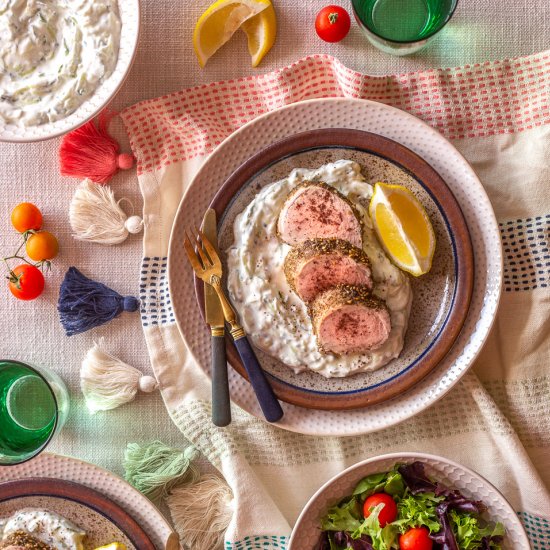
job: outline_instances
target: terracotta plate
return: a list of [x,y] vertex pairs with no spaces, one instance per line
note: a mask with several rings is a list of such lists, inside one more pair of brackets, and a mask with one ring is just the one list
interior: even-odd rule
[[32,478],[0,483],[0,518],[6,518],[18,510],[29,507],[47,509],[68,519],[87,532],[84,549],[88,550],[117,541],[126,544],[128,550],[155,550],[155,547],[145,532],[131,516],[119,506],[100,493],[86,486],[59,479],[47,478]]
[[[343,378],[327,379],[312,371],[295,374],[292,369],[257,349],[258,358],[270,377],[279,399],[304,407],[329,410],[359,408],[394,398],[411,387],[429,373],[446,354],[459,334],[467,314],[471,296],[474,270],[472,249],[468,230],[460,208],[449,188],[435,170],[416,154],[398,143],[378,135],[357,130],[343,129],[327,129],[297,134],[275,143],[252,157],[235,171],[224,184],[211,203],[218,216],[219,243],[222,254],[233,242],[233,221],[262,187],[286,176],[295,167],[313,168],[338,159],[350,159],[359,163],[368,182],[382,181],[401,184],[409,188],[421,201],[429,214],[436,233],[437,245],[432,268],[429,274],[419,278],[412,278],[413,302],[404,348],[399,357],[380,369]],[[228,338],[228,356],[230,364],[243,376],[247,376],[234,347]],[[203,313],[203,285],[197,279],[195,283],[198,302]]]

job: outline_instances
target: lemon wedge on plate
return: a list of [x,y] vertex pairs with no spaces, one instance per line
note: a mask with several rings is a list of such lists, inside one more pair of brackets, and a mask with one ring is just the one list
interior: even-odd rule
[[403,270],[408,272],[415,276],[419,276],[426,273],[430,270],[436,242],[434,230],[425,209],[415,196],[406,188],[400,185],[393,185],[381,183],[376,183],[369,207],[369,213],[374,225],[378,237],[384,249],[394,263]]
[[126,545],[120,542],[115,542],[110,544],[93,549],[96,550],[127,550],[127,549]]
[[[194,47],[200,66],[204,67],[209,58],[224,44],[229,40],[238,29],[242,27],[248,38],[248,45],[252,58],[252,63],[255,67],[271,47],[275,39],[276,29],[275,13],[270,0],[217,0],[206,9],[197,22],[194,30],[193,39]],[[270,11],[263,16],[263,11]]]

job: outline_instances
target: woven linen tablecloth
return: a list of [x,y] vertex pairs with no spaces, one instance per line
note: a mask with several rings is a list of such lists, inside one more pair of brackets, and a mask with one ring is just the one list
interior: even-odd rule
[[[42,207],[48,227],[60,238],[61,251],[48,278],[45,294],[31,304],[23,304],[11,298],[5,287],[0,302],[0,313],[3,320],[0,353],[5,357],[13,357],[54,368],[65,380],[71,392],[72,408],[66,428],[50,447],[51,451],[78,457],[122,474],[122,454],[128,442],[145,442],[158,438],[172,445],[181,444],[182,436],[168,416],[159,394],[140,395],[135,402],[108,413],[89,416],[79,390],[79,364],[93,341],[103,336],[108,349],[128,363],[150,374],[149,361],[138,315],[127,315],[109,325],[81,335],[67,338],[58,322],[55,304],[60,283],[67,268],[73,264],[90,276],[125,294],[137,294],[142,248],[140,236],[132,236],[123,245],[110,248],[73,241],[68,220],[68,208],[77,181],[59,177],[57,154],[60,138],[47,141],[28,144],[0,144],[0,245],[3,252],[8,253],[19,240],[10,227],[9,212],[17,202],[28,200]],[[452,21],[428,48],[412,56],[400,57],[386,55],[369,44],[353,22],[349,36],[339,44],[328,44],[318,39],[312,22],[322,5],[321,1],[279,0],[275,2],[279,26],[276,44],[256,70],[251,68],[245,37],[238,34],[201,70],[194,55],[192,43],[193,26],[211,0],[141,0],[141,22],[139,46],[131,72],[110,107],[119,110],[140,101],[198,84],[266,72],[282,67],[308,54],[323,53],[334,55],[348,67],[369,74],[394,74],[437,67],[448,67],[533,53],[549,48],[550,6],[549,0],[460,0]],[[118,173],[111,182],[117,196],[130,198],[137,213],[141,208],[141,198],[134,171]],[[110,128],[117,133],[116,121]],[[347,0],[342,5],[351,7]]]
[[[0,144],[0,246],[5,254],[19,241],[10,226],[9,212],[17,202],[28,200],[42,207],[47,225],[60,239],[61,251],[48,278],[45,293],[36,301],[25,305],[11,298],[5,286],[0,305],[2,323],[0,355],[47,366],[58,372],[67,382],[71,395],[71,412],[66,427],[50,446],[50,450],[89,461],[121,474],[123,452],[128,442],[147,442],[157,438],[177,447],[184,444],[184,438],[169,417],[159,394],[139,395],[136,401],[116,410],[91,416],[85,407],[79,388],[79,365],[86,352],[98,338],[104,337],[106,347],[123,360],[150,374],[148,354],[138,315],[126,315],[110,325],[67,339],[57,318],[56,303],[59,286],[67,267],[74,265],[90,276],[109,285],[124,294],[138,294],[142,247],[140,236],[132,236],[122,245],[110,248],[72,240],[67,211],[77,181],[59,177],[57,155],[59,139],[27,144]],[[322,6],[320,1],[279,0],[275,2],[279,26],[277,42],[258,69],[251,69],[244,36],[235,36],[208,64],[204,70],[199,69],[192,47],[193,25],[211,1],[140,0],[142,13],[139,46],[131,72],[110,107],[119,110],[140,101],[198,84],[262,73],[282,67],[308,54],[323,53],[334,55],[348,67],[365,73],[380,75],[454,66],[534,53],[549,48],[550,8],[549,0],[460,0],[452,21],[428,48],[413,56],[396,57],[383,54],[370,45],[354,23],[346,40],[336,44],[323,43],[315,34],[313,24],[316,13]],[[526,373],[525,378],[535,380],[506,386],[496,381],[494,386],[529,454],[548,485],[548,427],[537,420],[544,415],[544,396],[548,395],[547,377]],[[141,208],[141,198],[134,171],[118,173],[111,182],[117,196],[130,198],[137,213]],[[110,128],[122,139],[126,132],[114,122]],[[481,159],[475,170],[485,178],[485,163]],[[543,342],[545,332],[536,336]],[[519,400],[524,404],[521,408],[514,405]],[[347,1],[340,4],[350,7]]]
[[[144,199],[145,232],[142,271],[142,319],[152,361],[169,412],[179,428],[224,475],[233,491],[235,513],[226,537],[226,549],[285,548],[290,529],[301,507],[318,486],[348,465],[382,452],[416,450],[449,456],[479,471],[504,492],[527,526],[534,548],[550,548],[550,496],[544,483],[550,482],[550,418],[548,364],[550,348],[550,289],[548,238],[550,223],[549,157],[550,145],[550,51],[528,57],[442,70],[377,77],[356,73],[329,56],[310,56],[274,73],[204,86],[141,102],[121,113],[138,163],[138,176]],[[322,438],[289,433],[236,409],[231,427],[216,429],[210,422],[209,382],[179,336],[170,302],[166,271],[168,239],[177,204],[195,172],[215,145],[241,125],[259,115],[286,104],[316,97],[362,97],[397,106],[419,117],[448,137],[473,165],[490,196],[499,222],[504,248],[504,291],[498,317],[488,342],[473,370],[444,398],[427,411],[395,427],[370,435],[347,438]]]

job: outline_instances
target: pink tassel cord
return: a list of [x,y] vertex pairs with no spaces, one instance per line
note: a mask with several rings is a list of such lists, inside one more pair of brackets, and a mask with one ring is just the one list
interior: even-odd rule
[[89,178],[96,183],[106,183],[117,171],[130,169],[134,163],[134,157],[126,153],[119,153],[121,147],[116,140],[109,135],[107,128],[109,123],[118,114],[112,111],[105,110],[94,120],[89,121],[79,128],[71,132],[64,137],[61,144],[59,153],[60,165],[60,171],[63,176],[82,178]]

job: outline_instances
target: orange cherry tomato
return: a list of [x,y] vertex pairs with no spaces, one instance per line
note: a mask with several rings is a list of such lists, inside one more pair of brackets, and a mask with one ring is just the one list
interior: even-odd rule
[[11,221],[13,226],[18,232],[23,233],[29,230],[34,230],[38,231],[42,227],[43,218],[40,210],[32,203],[25,202],[16,206],[11,213]]
[[43,291],[45,282],[43,274],[37,267],[27,264],[22,264],[11,270],[9,278],[9,288],[12,294],[17,298],[21,300],[32,300],[38,297]]
[[385,493],[375,493],[366,499],[363,506],[363,514],[366,519],[371,513],[372,509],[381,504],[385,504],[380,511],[378,518],[380,526],[383,527],[387,524],[392,522],[397,518],[398,512],[396,503],[390,494]]
[[27,240],[26,245],[26,250],[28,257],[35,261],[51,260],[58,254],[59,246],[57,239],[53,234],[47,231],[41,231],[37,233],[31,234]]
[[412,528],[402,535],[400,536],[399,543],[401,550],[432,550],[433,542],[429,537],[429,533],[428,529],[424,527]]

